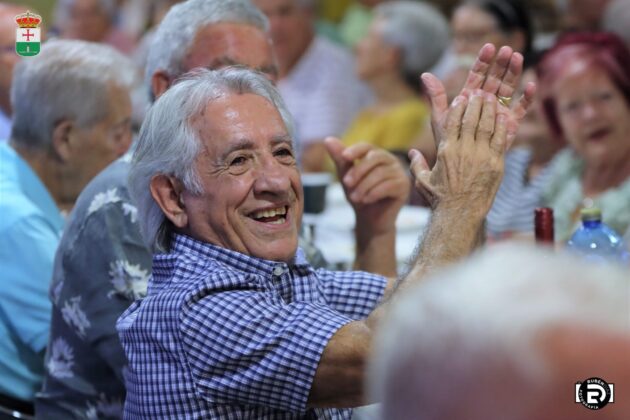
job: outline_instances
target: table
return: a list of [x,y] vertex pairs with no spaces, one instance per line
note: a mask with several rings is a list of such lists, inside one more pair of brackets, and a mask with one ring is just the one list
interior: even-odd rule
[[[326,195],[326,206],[324,212],[319,214],[304,214],[303,219],[304,229],[313,236],[315,245],[320,249],[328,262],[338,269],[347,269],[351,268],[355,258],[355,239],[354,235],[355,219],[354,211],[346,199],[340,183],[334,183],[327,188]],[[396,255],[399,272],[403,270],[408,260],[412,255],[416,247],[430,216],[430,209],[414,206],[403,206],[398,216],[396,224],[397,235],[396,242]]]

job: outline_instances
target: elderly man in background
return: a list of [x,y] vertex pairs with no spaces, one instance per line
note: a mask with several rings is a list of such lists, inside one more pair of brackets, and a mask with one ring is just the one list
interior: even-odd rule
[[[63,225],[62,212],[70,209],[80,192],[92,177],[127,150],[131,141],[130,123],[131,105],[128,90],[134,75],[129,69],[129,62],[112,48],[79,41],[55,41],[44,44],[40,54],[16,65],[11,94],[14,119],[9,144],[0,145],[0,215],[0,263],[5,281],[0,293],[0,397],[2,405],[28,410],[41,383],[45,348],[49,335],[51,306],[47,294],[52,274],[53,260]],[[73,318],[79,327],[84,326],[82,318]]]
[[135,40],[116,27],[116,22],[118,4],[117,0],[59,0],[56,9],[56,27],[62,38],[75,39],[108,44],[125,54],[129,55],[135,50]]
[[279,64],[279,78],[278,87],[295,121],[298,158],[304,171],[322,171],[326,155],[323,138],[331,135],[341,136],[355,116],[357,112],[371,101],[371,94],[366,86],[359,82],[354,73],[353,57],[346,51],[321,36],[316,35],[314,25],[316,14],[314,0],[252,0],[266,14],[270,21],[272,39]]
[[10,92],[13,69],[20,59],[15,50],[16,34],[15,30],[16,26],[15,18],[19,13],[23,13],[27,10],[22,6],[0,2],[0,143],[8,141],[11,127],[11,113]]
[[[90,418],[94,416],[121,417],[125,393],[123,370],[127,362],[115,328],[116,319],[136,299],[145,295],[151,267],[151,252],[144,244],[139,230],[137,212],[130,200],[127,188],[129,156],[125,156],[107,167],[83,191],[69,219],[57,253],[51,289],[53,301],[52,324],[46,361],[45,381],[36,401],[37,416],[45,419]],[[217,68],[229,65],[242,65],[258,70],[274,81],[277,73],[265,16],[246,0],[191,0],[172,7],[157,28],[149,51],[145,82],[153,97],[160,97],[182,73],[198,67]],[[76,316],[68,317],[68,308],[72,308]]]
[[[465,92],[447,109],[444,89],[434,76],[423,76],[432,100],[437,138],[442,141],[436,166],[431,171],[417,152],[410,154],[417,187],[426,192],[435,211],[409,272],[400,281],[365,272],[336,272],[313,269],[296,246],[303,208],[303,194],[295,156],[290,115],[276,90],[262,77],[244,69],[196,72],[173,86],[153,105],[141,130],[129,178],[131,195],[135,198],[144,236],[155,252],[149,295],[133,303],[116,324],[129,361],[125,414],[128,419],[176,417],[215,418],[350,418],[352,408],[364,402],[363,373],[377,322],[404,291],[433,269],[468,255],[478,243],[484,220],[500,182],[506,145],[531,100],[533,86],[527,87],[525,97],[510,110],[498,104],[496,95],[511,97],[521,72],[522,57],[506,47],[498,52],[490,44],[482,50],[466,86],[484,88]],[[345,149],[337,139],[328,139],[326,143],[357,219],[357,233],[368,245],[357,249],[358,257],[375,265],[394,262],[395,219],[406,197],[402,175],[388,165],[389,160],[364,144]]]
[[[370,372],[371,393],[382,402],[382,419],[469,420],[525,420],[594,419],[617,420],[627,419],[630,408],[627,392],[630,386],[630,326],[628,322],[630,303],[628,272],[620,268],[588,265],[567,256],[551,255],[545,251],[513,245],[495,248],[462,265],[443,271],[404,297],[380,330]],[[580,404],[576,382],[584,383],[594,376],[614,385],[614,401],[593,412]],[[605,401],[605,393],[594,392],[589,396],[583,391],[583,399],[595,406]]]

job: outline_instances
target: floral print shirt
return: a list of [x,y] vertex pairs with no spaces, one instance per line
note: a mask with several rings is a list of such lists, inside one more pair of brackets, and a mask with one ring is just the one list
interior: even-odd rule
[[129,197],[126,182],[129,166],[129,157],[124,157],[109,166],[92,181],[81,194],[69,218],[56,256],[50,295],[53,304],[51,330],[45,361],[45,375],[43,387],[36,399],[36,417],[46,419],[72,419],[121,418],[125,396],[124,373],[127,362],[115,328],[116,320],[133,301],[145,295],[151,268],[152,257],[142,241],[137,220],[137,212]]

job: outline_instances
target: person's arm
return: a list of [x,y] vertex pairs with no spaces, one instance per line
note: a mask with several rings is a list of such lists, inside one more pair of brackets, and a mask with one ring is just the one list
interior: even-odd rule
[[74,285],[81,293],[87,317],[91,320],[92,326],[85,339],[112,370],[120,381],[124,383],[123,370],[127,361],[115,327],[117,319],[135,300],[146,295],[147,286],[152,263],[152,254],[144,244],[137,221],[123,210],[133,208],[124,195],[122,201],[107,205],[90,215],[74,244],[74,250],[69,257],[65,270],[66,282]]
[[408,274],[398,281],[392,293],[367,319],[350,323],[339,329],[325,348],[316,373],[309,398],[310,406],[352,406],[364,403],[362,389],[366,362],[371,350],[371,339],[380,319],[396,301],[396,297],[404,290],[418,283],[429,273],[435,269],[459,260],[471,253],[476,247],[485,216],[490,207],[501,180],[503,168],[503,159],[507,137],[507,119],[504,115],[497,116],[497,98],[493,95],[477,91],[469,94],[469,99],[459,96],[448,112],[444,130],[444,139],[440,144],[436,165],[431,171],[419,152],[410,152],[412,160],[411,169],[416,180],[415,184],[426,196],[433,208],[433,213],[418,253]]
[[445,88],[435,76],[425,73],[422,78],[428,93],[432,110],[432,126],[437,146],[437,163],[431,170],[419,152],[411,152],[411,170],[416,179],[416,186],[429,202],[433,210],[432,217],[410,272],[389,291],[383,301],[366,320],[349,323],[338,330],[324,350],[314,380],[308,402],[312,406],[350,406],[363,403],[362,388],[366,362],[370,352],[372,332],[381,317],[396,300],[396,296],[438,267],[454,262],[468,255],[478,244],[482,234],[484,218],[491,205],[501,180],[504,154],[521,120],[533,98],[536,86],[529,84],[520,100],[509,107],[499,104],[495,95],[510,97],[516,91],[522,71],[522,56],[507,47],[501,48],[497,54],[494,46],[486,44],[481,50],[461,93],[449,108]]
[[3,322],[8,323],[7,327],[12,330],[23,344],[31,348],[34,353],[39,353],[43,357],[48,339],[50,327],[51,305],[48,295],[51,280],[56,247],[61,237],[41,215],[31,215],[20,220],[3,232],[0,248],[0,261],[3,261],[2,277],[5,281],[3,289],[0,293],[0,311],[3,315]]

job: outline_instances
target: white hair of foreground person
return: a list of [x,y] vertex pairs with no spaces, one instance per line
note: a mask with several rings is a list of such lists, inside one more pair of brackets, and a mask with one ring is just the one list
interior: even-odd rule
[[72,119],[81,127],[88,127],[98,122],[109,114],[110,89],[115,86],[131,92],[136,76],[131,61],[110,46],[78,40],[50,40],[42,45],[41,52],[36,56],[23,60],[16,65],[11,90],[11,99],[13,110],[12,142],[36,150],[44,150],[51,146],[53,129],[58,122],[64,119]]
[[214,100],[231,95],[252,94],[260,96],[268,101],[279,111],[288,133],[293,139],[293,128],[289,112],[275,87],[260,73],[241,67],[230,67],[213,71],[199,69],[187,74],[157,100],[148,112],[141,129],[133,155],[128,184],[132,199],[136,202],[141,230],[146,244],[154,251],[167,251],[171,226],[152,196],[149,188],[151,180],[155,175],[161,174],[173,176],[180,180],[188,191],[194,194],[202,194],[202,187],[195,169],[195,162],[200,149],[202,140],[192,122],[195,116],[202,114],[206,106]]
[[151,78],[156,71],[163,70],[171,77],[176,77],[184,72],[184,61],[190,49],[199,30],[208,25],[220,23],[233,23],[251,25],[267,33],[269,25],[266,16],[248,0],[189,0],[172,6],[159,25],[151,42],[145,72],[145,80],[150,89]]
[[509,245],[493,247],[461,264],[441,271],[402,298],[379,329],[369,373],[369,389],[373,400],[382,402],[382,419],[447,420],[579,420],[593,414],[574,400],[575,384],[597,376],[618,385],[618,390],[625,389],[615,402],[602,408],[596,419],[627,419],[630,406],[627,392],[630,382],[630,272],[617,267],[588,265],[571,257],[522,246]]

